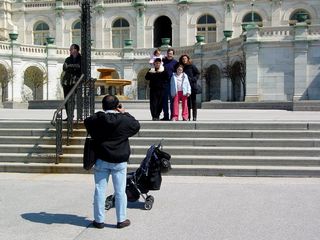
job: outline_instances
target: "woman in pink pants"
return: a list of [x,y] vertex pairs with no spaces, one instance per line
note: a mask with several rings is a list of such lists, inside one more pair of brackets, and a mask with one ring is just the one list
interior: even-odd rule
[[172,121],[177,121],[179,117],[179,101],[181,101],[182,105],[182,117],[183,121],[187,121],[188,119],[188,109],[187,100],[188,98],[191,94],[191,88],[188,77],[183,71],[183,65],[178,65],[176,72],[174,72],[171,78],[171,85],[170,83],[171,89],[171,95],[173,99],[173,106]]

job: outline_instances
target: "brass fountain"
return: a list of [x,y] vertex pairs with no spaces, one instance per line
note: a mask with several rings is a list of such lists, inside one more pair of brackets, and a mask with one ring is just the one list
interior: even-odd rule
[[126,100],[129,98],[128,97],[124,95],[124,86],[129,85],[131,85],[131,80],[120,79],[114,77],[118,75],[117,74],[116,70],[112,68],[100,68],[96,70],[100,73],[99,78],[96,80],[95,85],[97,87],[103,87],[107,90],[107,94],[112,94],[116,95],[119,99],[120,100]]

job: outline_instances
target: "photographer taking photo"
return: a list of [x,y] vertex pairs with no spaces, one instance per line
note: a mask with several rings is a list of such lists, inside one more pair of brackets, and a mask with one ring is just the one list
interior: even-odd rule
[[97,159],[94,168],[95,191],[94,194],[94,217],[93,226],[100,229],[104,228],[105,212],[105,205],[106,187],[111,174],[114,187],[117,222],[117,228],[123,228],[130,225],[130,221],[127,217],[127,197],[125,192],[127,175],[127,164],[130,154],[130,147],[128,138],[136,134],[140,128],[140,124],[134,117],[127,113],[120,103],[117,97],[112,95],[106,95],[102,101],[102,105],[104,112],[100,111],[89,117],[84,122],[85,126],[92,139],[94,139],[94,149]]

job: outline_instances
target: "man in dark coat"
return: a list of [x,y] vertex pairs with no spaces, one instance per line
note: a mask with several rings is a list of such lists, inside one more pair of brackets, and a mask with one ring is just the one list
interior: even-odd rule
[[163,97],[166,89],[169,78],[168,74],[164,67],[161,64],[162,60],[160,58],[156,58],[154,61],[154,68],[151,68],[147,73],[145,77],[145,79],[149,81],[150,93],[150,109],[152,117],[152,120],[155,121],[159,120],[160,114],[162,110]]
[[94,140],[95,150],[97,158],[94,168],[95,189],[94,198],[94,217],[93,226],[97,228],[104,228],[105,212],[105,205],[106,187],[110,174],[112,177],[115,195],[115,202],[117,221],[117,228],[122,228],[130,225],[130,220],[126,218],[127,198],[125,190],[126,190],[127,163],[130,155],[130,147],[128,138],[136,134],[140,128],[139,122],[132,116],[123,109],[117,97],[112,95],[108,95],[103,98],[102,103],[104,112],[98,112],[84,121],[85,126],[92,139]]
[[167,56],[164,58],[163,63],[164,67],[168,74],[169,78],[169,80],[166,87],[163,99],[163,113],[164,117],[160,120],[168,121],[166,120],[171,120],[171,116],[169,116],[168,99],[170,100],[170,115],[172,115],[173,104],[171,103],[173,102],[172,99],[170,92],[170,83],[171,77],[175,69],[176,64],[178,63],[174,58],[174,53],[175,53],[174,49],[170,48],[167,51]]
[[[73,43],[70,47],[70,56],[66,58],[64,63],[63,66],[63,72],[62,81],[61,81],[63,89],[64,95],[65,98],[71,90],[79,79],[81,75],[81,57],[80,52],[79,54],[80,49],[79,45]],[[75,103],[75,99],[73,98],[74,99],[70,99],[71,103],[71,105],[68,105],[68,103],[66,103],[65,107],[67,114],[67,118],[69,118],[73,119],[73,112]],[[72,107],[69,110],[69,106]]]

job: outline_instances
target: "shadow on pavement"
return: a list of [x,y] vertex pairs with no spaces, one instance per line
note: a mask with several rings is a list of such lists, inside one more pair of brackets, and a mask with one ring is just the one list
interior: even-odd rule
[[83,217],[77,215],[69,214],[58,214],[52,213],[40,212],[38,213],[27,213],[21,214],[22,218],[34,222],[46,224],[67,224],[79,226],[84,227],[89,227],[89,225],[93,222]]

